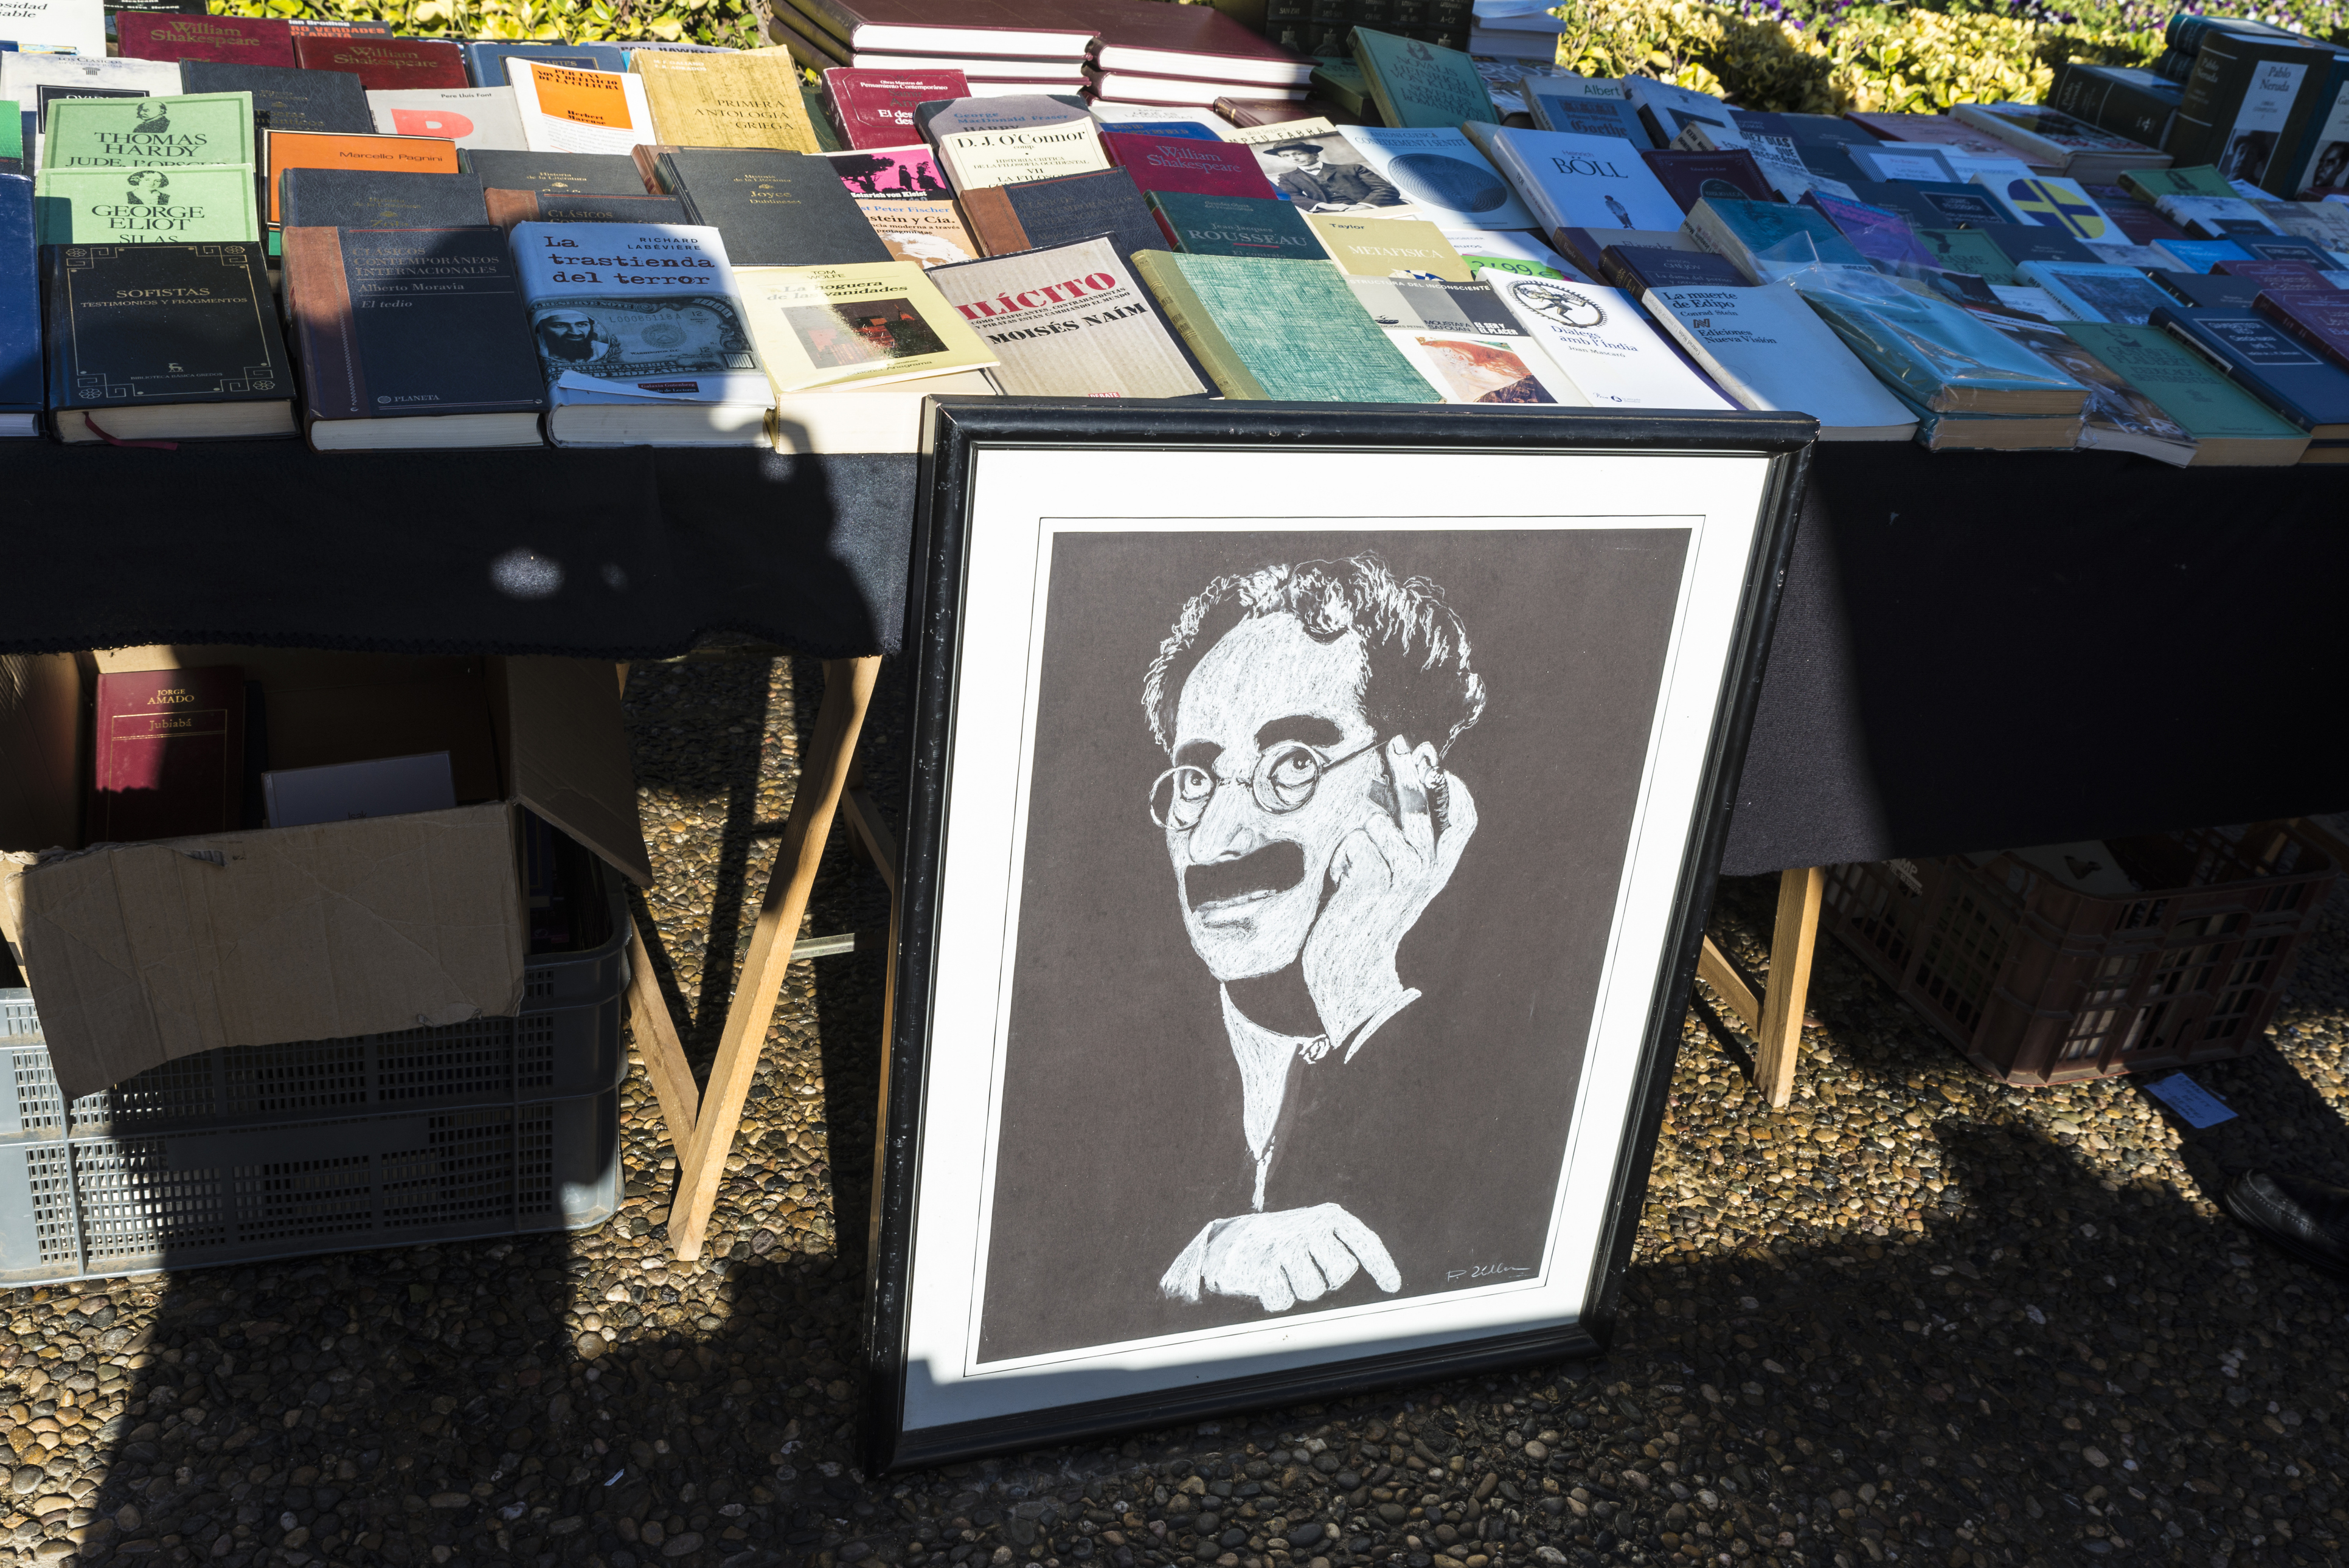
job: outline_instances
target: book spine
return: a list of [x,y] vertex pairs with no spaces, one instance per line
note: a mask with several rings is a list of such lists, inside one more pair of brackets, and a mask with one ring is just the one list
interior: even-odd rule
[[[1382,81],[1376,66],[1374,50],[1357,36],[1352,43],[1353,57],[1363,76],[1366,99],[1375,107],[1384,125],[1402,126],[1406,123]],[[1364,10],[1368,10],[1373,0],[1364,0]]]
[[330,227],[296,227],[285,232],[284,273],[287,281],[294,343],[305,405],[305,425],[319,419],[365,418],[371,411],[365,398],[339,231]]
[[988,187],[963,192],[959,198],[968,229],[986,256],[1002,255],[1033,248],[1013,207],[1006,187]]
[[1269,400],[1270,395],[1249,371],[1183,275],[1172,253],[1144,251],[1132,257],[1133,267],[1157,300],[1168,321],[1225,397],[1246,400]]
[[490,222],[510,234],[517,222],[536,220],[540,217],[538,192],[496,190],[484,191],[485,206]]
[[[43,335],[47,375],[47,400],[51,410],[62,411],[70,400],[74,382],[69,312],[66,296],[63,246],[42,247],[36,253],[42,258],[43,283],[41,292],[45,328]],[[51,416],[59,435],[64,435],[62,412]]]

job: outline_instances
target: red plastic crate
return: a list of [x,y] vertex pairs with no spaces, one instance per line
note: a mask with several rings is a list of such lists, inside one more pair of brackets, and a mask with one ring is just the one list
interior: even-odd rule
[[2143,892],[2108,898],[2083,892],[2024,860],[2025,851],[1835,866],[1826,874],[1822,923],[1985,1071],[2013,1085],[2044,1085],[2187,1065],[2246,1054],[2262,1038],[2302,938],[2312,931],[2338,869],[2315,841],[2288,822],[2269,822],[2106,841],[2113,861]]

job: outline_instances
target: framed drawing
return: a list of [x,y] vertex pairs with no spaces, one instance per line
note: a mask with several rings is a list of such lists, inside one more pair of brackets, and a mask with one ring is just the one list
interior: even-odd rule
[[895,1468],[1603,1346],[1630,1243],[1785,559],[1812,423],[1802,417],[1500,413],[1458,408],[942,399],[916,562],[916,723],[874,1229],[867,1434],[874,1468]]

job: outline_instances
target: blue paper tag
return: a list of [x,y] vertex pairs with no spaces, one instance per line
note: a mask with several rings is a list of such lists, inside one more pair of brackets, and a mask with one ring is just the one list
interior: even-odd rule
[[2233,1119],[2237,1116],[2223,1101],[2182,1073],[2174,1073],[2167,1078],[2146,1084],[2146,1090],[2168,1107],[2195,1129],[2205,1129]]

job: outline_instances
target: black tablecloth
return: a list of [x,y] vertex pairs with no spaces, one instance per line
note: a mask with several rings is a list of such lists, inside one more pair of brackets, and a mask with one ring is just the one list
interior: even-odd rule
[[[2349,469],[2179,471],[2146,460],[2090,454],[1930,454],[1903,444],[1819,448],[1724,865],[1730,872],[2034,843],[2349,808],[2349,734],[2335,712],[2349,670],[2338,603],[2349,580]],[[916,465],[912,458],[792,459],[750,451],[588,450],[319,457],[288,442],[124,450],[0,443],[0,525],[7,552],[0,651],[38,651],[165,641],[646,657],[684,651],[708,633],[739,633],[826,657],[900,648]]]

